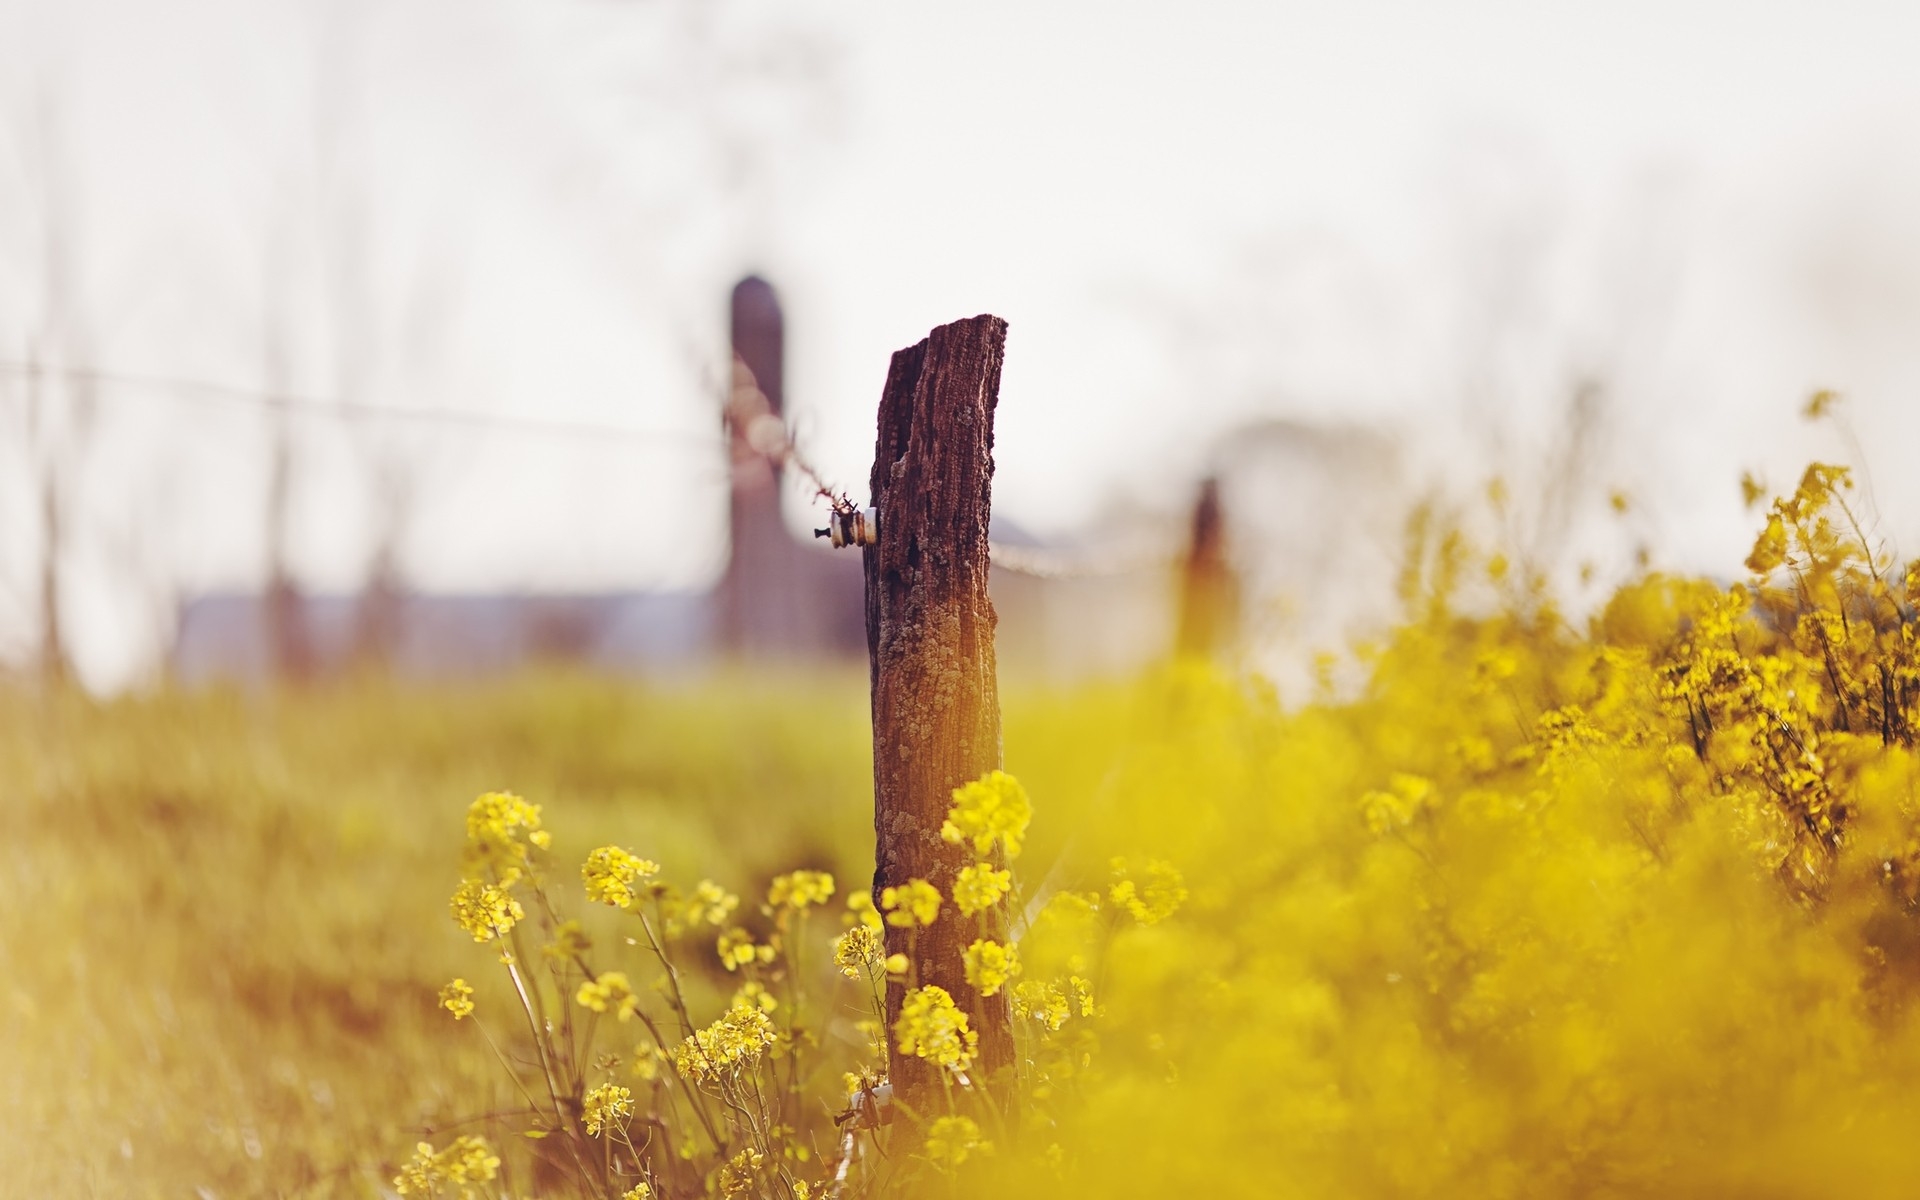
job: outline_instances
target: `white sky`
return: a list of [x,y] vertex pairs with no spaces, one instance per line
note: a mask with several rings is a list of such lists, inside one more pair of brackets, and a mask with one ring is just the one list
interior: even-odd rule
[[[1920,6],[1891,3],[970,3],[527,0],[0,0],[0,360],[20,361],[40,310],[35,94],[53,99],[90,361],[112,370],[259,386],[267,253],[277,247],[297,391],[326,398],[344,390],[325,264],[357,263],[365,282],[347,288],[366,402],[469,409],[662,431],[653,442],[397,425],[384,444],[418,452],[422,495],[404,543],[408,575],[422,588],[701,586],[722,554],[716,417],[697,377],[721,357],[726,289],[748,268],[768,274],[788,306],[788,396],[806,444],[840,484],[861,491],[887,356],[943,321],[992,310],[1012,322],[1000,418],[996,509],[1035,529],[1066,532],[1118,501],[1175,507],[1225,429],[1273,415],[1378,420],[1408,434],[1420,469],[1463,485],[1497,468],[1523,479],[1575,378],[1600,377],[1613,404],[1595,475],[1632,493],[1656,563],[1729,572],[1746,550],[1735,481],[1745,467],[1786,485],[1806,458],[1842,449],[1793,415],[1812,386],[1841,387],[1870,456],[1888,535],[1920,548],[1920,485],[1906,482],[1891,448],[1912,444],[1920,370]],[[125,388],[109,392],[83,466],[70,615],[90,679],[123,679],[155,644],[155,596],[259,580],[263,425],[251,410]],[[300,570],[313,587],[351,589],[364,573],[372,522],[364,435],[313,420],[302,460]],[[0,642],[31,630],[33,541],[18,447],[18,382],[0,379]],[[323,235],[343,210],[363,213],[361,253],[344,258]]]

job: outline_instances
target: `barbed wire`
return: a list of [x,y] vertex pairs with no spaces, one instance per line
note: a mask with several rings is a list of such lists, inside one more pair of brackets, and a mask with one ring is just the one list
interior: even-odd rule
[[[0,377],[59,380],[122,389],[163,391],[190,402],[286,411],[316,417],[404,421],[523,431],[549,436],[634,442],[677,443],[720,449],[721,439],[712,434],[607,423],[560,420],[521,414],[431,406],[394,406],[264,389],[213,381],[62,364],[0,360]],[[834,513],[849,516],[860,511],[845,490],[833,488],[797,445],[788,423],[778,415],[744,363],[737,358],[722,403],[728,421],[738,432],[738,443],[777,469],[791,469],[807,484],[812,498],[825,500]],[[1166,569],[1175,559],[1175,551],[1138,550],[1071,553],[991,541],[989,548],[993,567],[1042,580],[1112,578]]]
[[93,367],[0,360],[0,376],[24,379],[51,379],[121,388],[171,392],[187,401],[280,410],[321,417],[408,421],[523,430],[552,436],[682,443],[718,447],[716,436],[688,430],[666,430],[608,423],[559,420],[523,414],[432,406],[387,405],[255,388],[211,381],[99,369]]

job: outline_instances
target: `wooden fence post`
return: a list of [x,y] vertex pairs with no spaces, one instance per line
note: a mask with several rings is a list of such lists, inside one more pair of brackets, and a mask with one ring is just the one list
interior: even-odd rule
[[[935,328],[926,340],[894,354],[880,405],[871,491],[878,518],[877,542],[863,549],[874,746],[876,861],[873,896],[916,877],[931,881],[948,900],[934,926],[917,930],[887,928],[887,951],[914,955],[918,984],[942,986],[965,1011],[980,1040],[971,1078],[986,1082],[1012,1063],[1013,1047],[1006,993],[983,998],[964,980],[963,951],[978,933],[974,919],[960,917],[949,901],[955,873],[976,859],[970,848],[944,843],[939,833],[956,788],[1001,766],[1001,734],[994,645],[995,613],[988,595],[993,428],[1007,325],[1001,318],[984,315]],[[900,1053],[892,1033],[906,988],[896,981],[886,993],[891,1077],[897,1094],[920,1112],[939,1089],[934,1067]],[[1006,914],[988,913],[988,935],[1004,941]]]

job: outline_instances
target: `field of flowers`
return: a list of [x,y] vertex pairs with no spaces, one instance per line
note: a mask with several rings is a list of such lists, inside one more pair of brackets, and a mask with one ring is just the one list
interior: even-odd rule
[[[1626,585],[1592,619],[1568,620],[1527,568],[1430,524],[1409,539],[1401,625],[1359,653],[1367,680],[1355,695],[1284,698],[1229,669],[1180,663],[1127,687],[1007,697],[1006,770],[956,795],[950,836],[984,857],[960,882],[873,898],[865,678],[718,681],[675,689],[554,676],[458,691],[362,684],[302,696],[176,695],[111,702],[8,696],[0,729],[7,811],[1,1180],[10,1194],[582,1196],[1163,1195],[1346,1197],[1907,1196],[1919,1165],[1920,804],[1913,744],[1920,719],[1919,572],[1895,565],[1864,529],[1846,472],[1816,465],[1793,493],[1757,510],[1749,576],[1730,584],[1652,576]],[[969,919],[1007,887],[1014,916],[1006,938],[975,941],[968,980],[1012,999],[1017,1067],[1003,1079],[972,1079],[973,1031],[876,944],[875,928]],[[907,1114],[874,1089],[887,1044],[931,1062],[944,1086],[931,1110]],[[907,1015],[888,1029],[871,1012],[889,978],[910,989]]]

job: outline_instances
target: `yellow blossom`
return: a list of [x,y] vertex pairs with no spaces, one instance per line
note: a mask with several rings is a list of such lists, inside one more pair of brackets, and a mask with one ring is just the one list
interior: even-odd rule
[[643,1181],[637,1184],[622,1195],[621,1200],[652,1200],[654,1192],[650,1184]]
[[730,972],[744,966],[771,963],[776,956],[776,948],[769,944],[755,944],[750,933],[744,929],[736,927],[728,930],[717,939],[716,949],[723,966]]
[[928,1125],[924,1148],[928,1159],[942,1172],[951,1173],[972,1154],[986,1154],[991,1152],[991,1145],[982,1138],[981,1130],[975,1121],[965,1116],[941,1116]]
[[1021,973],[1017,948],[985,939],[977,939],[964,951],[964,969],[967,982],[978,990],[982,996],[994,996],[1012,977]]
[[736,991],[731,1003],[731,1007],[756,1007],[767,1014],[777,1010],[779,1006],[778,1000],[763,984],[756,980],[748,980]]
[[1117,858],[1111,863],[1117,879],[1109,891],[1114,904],[1124,909],[1142,925],[1152,925],[1167,918],[1186,900],[1188,893],[1182,876],[1178,870],[1166,862],[1154,859],[1147,864],[1144,883],[1132,879],[1126,859]]
[[776,1030],[767,1014],[757,1007],[736,1007],[730,1009],[706,1029],[697,1031],[671,1051],[676,1068],[683,1077],[700,1081],[715,1081],[739,1068],[753,1066],[775,1042]]
[[628,978],[623,972],[611,971],[603,973],[596,979],[583,982],[576,992],[576,1003],[597,1013],[613,1012],[619,1022],[624,1022],[632,1018],[638,1009],[639,999],[632,991]]
[[880,906],[887,911],[886,923],[899,927],[907,928],[930,926],[936,921],[943,900],[936,887],[924,879],[914,878],[904,884],[883,889]]
[[1032,815],[1031,802],[1025,790],[1015,778],[1001,770],[996,770],[953,791],[953,804],[940,831],[943,839],[955,845],[970,840],[976,853],[986,855],[998,840],[1008,858],[1017,857]]
[[841,934],[834,942],[834,963],[845,976],[856,979],[873,971],[880,966],[884,957],[884,943],[881,934],[873,927],[863,923],[851,927]]
[[450,900],[450,910],[456,922],[478,942],[485,942],[505,936],[525,914],[521,905],[505,888],[469,878],[461,883]]
[[529,847],[547,848],[551,837],[541,827],[540,806],[532,804],[515,794],[503,792],[489,792],[477,797],[469,807],[466,819],[469,863],[474,867],[512,868],[526,864],[530,853]]
[[970,1029],[967,1015],[957,1007],[949,993],[938,985],[928,985],[908,991],[893,1029],[899,1052],[930,1060],[940,1066],[961,1072],[968,1070],[978,1046],[978,1035]]
[[624,1086],[608,1083],[592,1089],[584,1096],[582,1113],[589,1136],[599,1136],[602,1131],[630,1116],[633,1111],[632,1092]]
[[995,870],[989,863],[979,863],[962,868],[957,874],[952,889],[953,901],[963,916],[970,916],[993,907],[1011,889],[1011,872],[1007,870]]
[[629,910],[639,898],[635,886],[656,875],[660,869],[657,863],[637,857],[622,848],[610,845],[600,847],[591,852],[582,867],[582,877],[589,900]]
[[418,1142],[413,1157],[393,1180],[396,1191],[402,1196],[417,1195],[451,1194],[466,1200],[473,1200],[483,1194],[473,1186],[495,1180],[501,1161],[484,1138],[476,1135],[464,1135],[454,1139],[445,1149],[436,1152],[429,1142]]
[[775,878],[770,885],[767,900],[768,906],[773,909],[783,908],[797,910],[813,905],[824,904],[831,899],[835,889],[835,881],[830,873],[816,871],[799,870]]
[[846,903],[849,919],[858,923],[867,925],[876,930],[883,930],[884,922],[869,893],[864,891],[856,891],[848,895]]
[[475,1007],[471,998],[474,993],[472,987],[462,978],[456,978],[440,990],[439,997],[440,1005],[452,1014],[457,1021],[471,1014]]
[[1072,1014],[1066,995],[1056,984],[1034,980],[1017,983],[1010,993],[1010,1008],[1013,1016],[1019,1019],[1030,1020],[1050,1031],[1057,1032]]
[[752,1188],[754,1179],[765,1158],[759,1151],[741,1150],[729,1158],[721,1167],[718,1178],[720,1195],[727,1200],[744,1195]]

